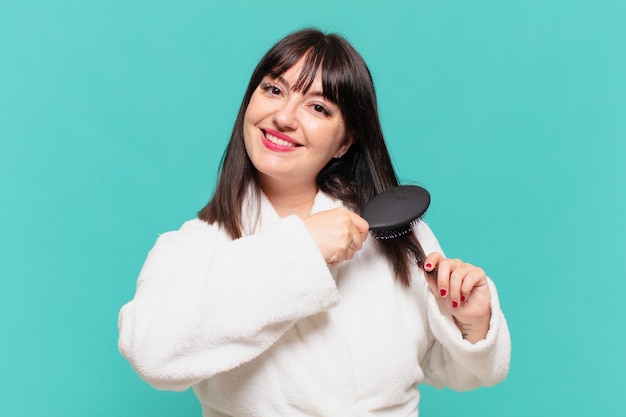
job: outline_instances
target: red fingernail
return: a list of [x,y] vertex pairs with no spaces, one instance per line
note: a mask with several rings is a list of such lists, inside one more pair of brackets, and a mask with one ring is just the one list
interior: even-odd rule
[[466,297],[462,295],[461,298],[461,302],[465,302],[466,298]]
[[452,306],[453,308],[457,308],[458,306],[458,302],[454,301],[452,301]]
[[446,289],[440,289],[440,291],[441,297],[445,297],[447,293]]
[[425,267],[430,269],[432,266],[432,264],[431,263],[427,263],[426,262]]

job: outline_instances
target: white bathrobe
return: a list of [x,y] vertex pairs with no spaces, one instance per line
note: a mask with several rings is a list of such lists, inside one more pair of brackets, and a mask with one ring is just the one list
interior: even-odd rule
[[[119,316],[119,348],[141,377],[158,389],[183,390],[192,387],[201,403],[204,417],[314,416],[323,417],[379,416],[416,417],[419,398],[418,386],[421,382],[463,390],[499,383],[508,373],[510,354],[509,332],[492,282],[490,280],[492,317],[487,337],[474,345],[463,339],[451,317],[443,312],[428,287],[421,270],[414,266],[411,288],[405,288],[394,281],[393,272],[371,236],[352,260],[329,268],[300,218],[293,216],[280,219],[265,196],[261,197],[261,216],[243,227],[246,236],[233,241],[218,227],[196,219],[186,222],[179,230],[160,235],[139,276],[135,298],[123,307]],[[426,253],[442,251],[430,229],[421,221],[415,230]],[[339,202],[320,192],[314,203],[312,213],[341,206]],[[255,204],[250,204],[250,213],[256,212]]]

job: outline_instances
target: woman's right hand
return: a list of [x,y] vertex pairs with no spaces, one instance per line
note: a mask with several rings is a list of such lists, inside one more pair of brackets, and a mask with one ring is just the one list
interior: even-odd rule
[[330,265],[335,266],[346,260],[352,259],[355,253],[362,248],[363,244],[367,237],[369,229],[369,224],[361,217],[345,208],[339,208],[330,210],[319,212],[310,216],[303,221],[316,243],[326,261]]

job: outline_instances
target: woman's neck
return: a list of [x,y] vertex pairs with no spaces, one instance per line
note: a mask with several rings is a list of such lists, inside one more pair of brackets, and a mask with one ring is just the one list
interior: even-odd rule
[[303,219],[309,216],[316,196],[318,191],[317,184],[296,187],[293,184],[287,185],[270,184],[264,183],[260,186],[271,203],[280,218],[292,215],[297,215]]

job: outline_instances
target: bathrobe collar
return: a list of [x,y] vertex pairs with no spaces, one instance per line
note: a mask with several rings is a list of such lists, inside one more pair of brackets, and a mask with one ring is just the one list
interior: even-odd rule
[[[256,190],[250,186],[243,204],[242,221],[242,232],[244,236],[259,233],[281,220],[279,216],[266,195],[261,189]],[[312,214],[345,206],[341,201],[319,190],[318,190],[312,206],[311,213]]]

